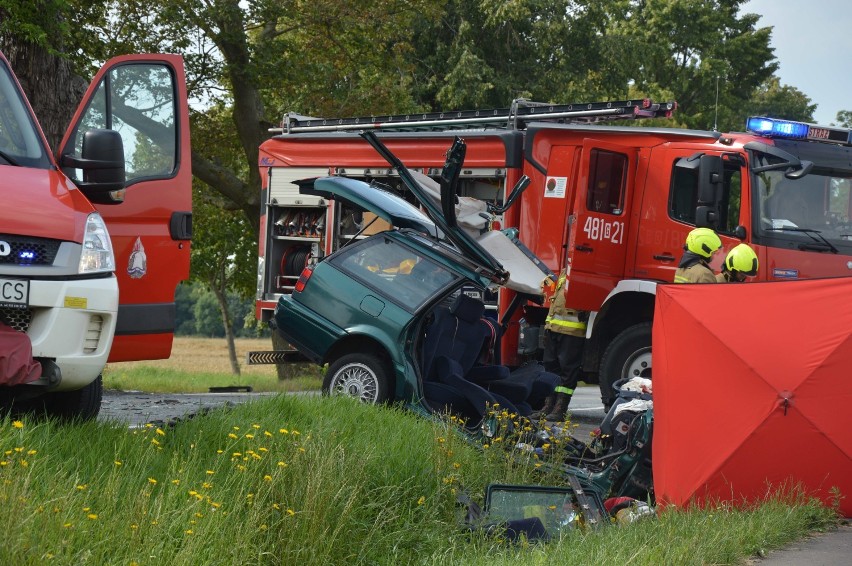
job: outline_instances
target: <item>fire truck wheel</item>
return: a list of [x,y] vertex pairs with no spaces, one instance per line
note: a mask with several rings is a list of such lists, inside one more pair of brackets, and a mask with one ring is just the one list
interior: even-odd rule
[[57,417],[61,419],[77,419],[87,421],[96,418],[100,410],[103,392],[102,376],[99,375],[93,382],[78,390],[57,392],[45,395],[44,400],[45,410],[48,415]]
[[390,395],[389,371],[386,364],[378,357],[373,355],[360,353],[351,353],[343,356],[331,363],[326,373],[323,384],[323,393],[329,395],[347,395],[358,399],[363,402],[373,404],[386,402]]
[[627,328],[615,337],[606,349],[601,362],[599,380],[602,400],[607,409],[612,403],[616,395],[612,385],[619,379],[637,377],[651,378],[651,348],[652,326],[651,322],[644,322]]

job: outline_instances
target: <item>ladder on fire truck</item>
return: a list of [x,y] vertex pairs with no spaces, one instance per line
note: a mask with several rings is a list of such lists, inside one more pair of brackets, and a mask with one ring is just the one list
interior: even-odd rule
[[282,134],[371,130],[396,131],[431,131],[496,129],[511,130],[523,130],[529,122],[583,123],[587,124],[613,120],[647,118],[670,118],[677,105],[673,102],[658,103],[648,99],[578,103],[561,105],[528,101],[524,99],[515,99],[510,108],[375,116],[366,116],[346,118],[316,118],[293,113],[285,114],[280,128],[270,128],[270,132]]

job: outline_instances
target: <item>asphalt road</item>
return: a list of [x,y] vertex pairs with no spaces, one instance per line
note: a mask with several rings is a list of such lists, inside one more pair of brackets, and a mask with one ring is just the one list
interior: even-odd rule
[[[105,390],[99,420],[106,421],[122,422],[132,427],[140,426],[153,421],[167,421],[186,417],[203,409],[213,409],[228,404],[236,404],[248,402],[273,395],[273,393],[219,393],[185,394],[147,393],[135,391],[125,391]],[[597,386],[578,388],[569,407],[573,422],[579,425],[574,436],[583,440],[588,440],[588,433],[599,424],[604,415]]]

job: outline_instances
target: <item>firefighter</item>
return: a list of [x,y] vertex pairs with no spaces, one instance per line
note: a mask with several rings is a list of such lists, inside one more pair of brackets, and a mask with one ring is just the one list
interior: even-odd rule
[[684,246],[684,252],[674,276],[674,283],[716,283],[716,276],[709,266],[711,260],[721,247],[722,243],[718,235],[711,228],[695,228],[688,234]]
[[544,416],[547,421],[564,421],[566,411],[579,380],[588,317],[588,313],[567,308],[565,304],[565,292],[567,288],[567,268],[560,273],[550,299],[551,303],[545,323],[544,338],[544,353],[543,357],[544,369],[559,376],[559,385],[555,387],[553,395],[547,397],[544,406],[535,416],[539,417]]
[[754,250],[745,243],[741,243],[730,250],[727,255],[723,263],[722,272],[716,276],[717,282],[744,282],[748,277],[752,277],[756,275],[758,270],[758,259]]

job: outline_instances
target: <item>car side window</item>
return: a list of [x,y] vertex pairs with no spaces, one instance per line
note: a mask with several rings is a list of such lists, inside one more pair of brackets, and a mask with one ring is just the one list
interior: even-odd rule
[[366,240],[330,259],[341,271],[377,290],[380,295],[384,296],[413,311],[418,308],[441,289],[456,280],[458,276],[441,265],[390,238],[378,236]]

